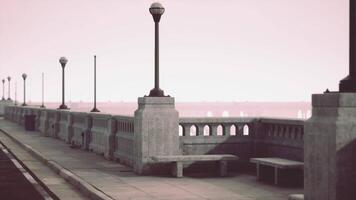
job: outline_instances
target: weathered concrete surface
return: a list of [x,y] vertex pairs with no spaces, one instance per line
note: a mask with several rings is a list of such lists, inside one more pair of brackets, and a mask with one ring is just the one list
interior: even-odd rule
[[16,157],[22,161],[31,172],[35,174],[36,177],[48,187],[51,192],[52,192],[60,199],[70,200],[89,199],[89,198],[85,196],[77,189],[72,185],[66,181],[35,157],[25,150],[23,148],[8,137],[2,132],[0,132],[0,141],[4,143],[12,152]]
[[185,199],[196,200],[200,199],[221,200],[237,199],[238,200],[286,200],[289,194],[302,193],[302,188],[293,188],[277,187],[268,183],[258,182],[254,175],[239,173],[233,173],[226,177],[191,177],[191,176],[180,179],[169,177],[138,176],[128,168],[118,163],[106,160],[105,158],[96,154],[78,149],[69,148],[68,144],[58,139],[50,137],[44,137],[38,132],[25,132],[21,126],[4,120],[0,120],[0,129],[4,130],[19,141],[37,152],[40,152],[45,159],[58,164],[60,168],[64,168],[82,179],[85,182],[70,182],[75,186],[80,188],[81,183],[93,186],[107,195],[114,199],[126,200],[127,199],[165,199],[180,200]]
[[328,93],[326,94],[317,94],[312,96],[312,103],[313,105],[312,116],[305,124],[304,152],[305,158],[304,180],[305,192],[305,200],[354,200],[356,197],[356,192],[355,188],[356,182],[356,158],[355,154],[356,150],[356,93]]
[[14,105],[14,102],[11,100],[0,100],[0,116],[4,116],[5,112],[5,107],[9,105]]
[[151,164],[153,161],[149,158],[153,156],[174,155],[182,154],[179,148],[179,137],[178,133],[179,117],[178,113],[175,109],[174,98],[168,97],[144,97],[138,99],[138,108],[135,112],[135,126],[134,135],[135,139],[134,158],[134,171],[139,174],[148,174],[153,173],[154,170]]

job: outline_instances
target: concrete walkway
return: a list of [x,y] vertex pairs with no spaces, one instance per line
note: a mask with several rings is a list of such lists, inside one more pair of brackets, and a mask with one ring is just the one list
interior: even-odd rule
[[87,195],[94,199],[176,199],[217,199],[226,200],[230,199],[245,200],[287,200],[289,194],[298,193],[302,193],[302,189],[288,188],[277,187],[271,184],[257,182],[255,176],[244,174],[232,174],[228,177],[211,177],[197,178],[187,177],[181,178],[142,176],[138,176],[133,173],[131,169],[118,163],[105,160],[102,156],[98,155],[78,149],[72,149],[62,141],[54,138],[40,136],[39,132],[26,132],[23,127],[8,121],[0,119],[0,128],[29,151],[38,157],[60,175],[77,187]]

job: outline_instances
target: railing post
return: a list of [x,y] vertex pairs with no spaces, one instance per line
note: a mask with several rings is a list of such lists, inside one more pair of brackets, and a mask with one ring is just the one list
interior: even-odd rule
[[138,99],[138,108],[135,112],[134,127],[134,172],[138,174],[153,174],[157,168],[155,168],[155,164],[151,158],[152,156],[169,155],[176,155],[180,154],[179,143],[178,128],[179,122],[178,113],[175,109],[174,97],[143,97]]

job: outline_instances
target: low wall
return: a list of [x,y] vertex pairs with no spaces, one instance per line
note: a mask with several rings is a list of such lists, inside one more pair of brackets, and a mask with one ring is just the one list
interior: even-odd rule
[[[250,118],[217,118],[206,117],[202,118],[179,118],[179,149],[181,154],[188,155],[215,154],[233,154],[239,156],[242,161],[247,161],[252,157],[280,157],[295,160],[303,161],[303,143],[304,121],[300,120],[290,119]],[[32,114],[36,115],[36,129],[46,136],[57,138],[67,142],[71,145],[103,155],[108,159],[113,159],[132,167],[135,163],[135,121],[135,117],[131,116],[113,116],[109,114],[78,112],[30,107],[12,106],[5,106],[5,118],[11,121],[23,124],[24,114]]]
[[115,148],[114,157],[121,163],[131,166],[133,165],[134,153],[134,117],[122,116],[114,116],[114,120],[116,121],[116,129],[114,142]]

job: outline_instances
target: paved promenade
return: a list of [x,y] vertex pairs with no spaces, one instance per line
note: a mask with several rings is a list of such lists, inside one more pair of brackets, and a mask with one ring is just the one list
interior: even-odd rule
[[30,152],[64,178],[74,185],[86,195],[90,195],[92,199],[158,199],[217,199],[226,200],[230,199],[245,200],[287,200],[289,194],[302,193],[302,188],[291,188],[277,187],[272,184],[256,182],[256,177],[248,174],[233,173],[228,177],[208,177],[200,178],[186,177],[182,178],[143,176],[138,176],[132,172],[130,168],[115,162],[105,160],[102,156],[98,155],[78,149],[71,149],[65,142],[53,138],[40,136],[39,132],[26,132],[23,127],[8,121],[0,119],[0,128]]

